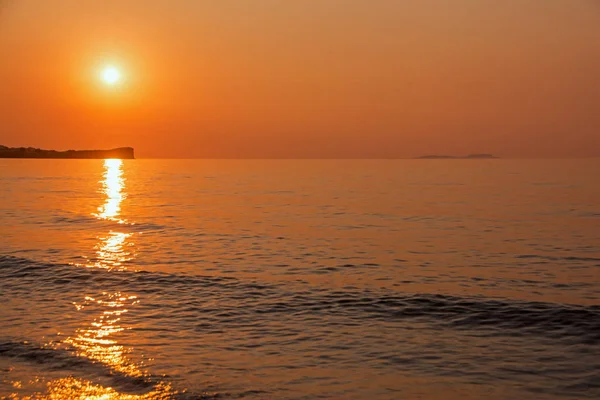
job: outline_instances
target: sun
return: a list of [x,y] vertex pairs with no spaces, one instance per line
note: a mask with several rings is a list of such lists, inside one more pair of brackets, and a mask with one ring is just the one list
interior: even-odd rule
[[118,83],[121,79],[121,75],[120,70],[113,66],[108,66],[103,69],[102,74],[102,79],[104,83],[110,85],[114,85]]

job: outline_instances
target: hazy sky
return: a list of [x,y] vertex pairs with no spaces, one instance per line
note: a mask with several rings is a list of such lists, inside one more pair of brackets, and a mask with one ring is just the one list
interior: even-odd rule
[[[104,148],[133,145],[140,157],[409,157],[423,154],[487,152],[515,157],[600,156],[600,0],[138,0],[0,0],[0,144],[62,149]],[[124,78],[120,84],[108,87],[98,76],[105,65],[118,66]]]

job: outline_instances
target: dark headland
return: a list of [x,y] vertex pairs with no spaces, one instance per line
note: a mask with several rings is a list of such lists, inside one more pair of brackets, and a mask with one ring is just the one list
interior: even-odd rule
[[0,145],[0,158],[31,158],[54,159],[134,159],[134,149],[130,147],[124,147],[107,150],[69,150],[65,151],[47,150],[29,147],[12,148]]
[[489,154],[472,154],[470,155],[464,156],[460,156],[438,155],[428,155],[417,157],[417,159],[494,159],[499,158]]

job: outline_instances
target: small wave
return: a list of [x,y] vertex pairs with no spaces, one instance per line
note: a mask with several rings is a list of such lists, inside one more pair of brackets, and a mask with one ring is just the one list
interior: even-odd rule
[[83,228],[89,225],[97,225],[114,229],[127,229],[136,232],[142,232],[163,230],[169,228],[165,225],[148,222],[134,222],[123,220],[104,219],[96,217],[92,215],[70,213],[68,214],[55,216],[49,219],[50,223],[57,226],[64,225],[69,225],[72,229],[79,226]]
[[83,371],[90,375],[106,377],[112,379],[117,387],[121,390],[138,392],[150,389],[160,381],[150,376],[134,377],[115,371],[108,366],[94,361],[84,357],[77,356],[75,349],[70,349],[66,347],[62,348],[60,343],[52,343],[45,345],[35,344],[28,341],[19,341],[7,339],[0,341],[0,356],[20,359],[38,364],[41,364],[51,370],[65,371]]
[[551,261],[565,261],[586,262],[600,262],[600,258],[591,257],[587,257],[567,256],[563,257],[549,256],[537,254],[524,254],[522,255],[518,255],[514,258],[521,259],[539,259]]
[[[69,374],[66,380],[70,384],[63,392],[73,394],[73,386],[80,385],[88,388],[96,383],[93,381],[110,382],[109,386],[105,388],[101,387],[103,391],[113,395],[113,390],[122,394],[140,395],[140,398],[178,399],[185,400],[191,399],[206,400],[220,398],[220,394],[196,394],[185,391],[181,392],[173,390],[170,384],[164,381],[169,377],[165,376],[158,377],[148,374],[141,376],[132,376],[113,370],[109,366],[78,355],[75,350],[67,347],[62,343],[52,343],[43,345],[30,342],[7,339],[0,339],[0,357],[12,358],[39,365],[49,370]],[[79,380],[76,376],[84,377],[85,381]],[[57,398],[50,395],[48,398]]]
[[233,277],[207,276],[142,271],[120,270],[108,271],[104,269],[66,264],[44,263],[36,262],[25,258],[10,256],[0,256],[0,276],[2,280],[2,286],[8,290],[26,292],[31,289],[26,285],[32,283],[40,290],[46,289],[51,290],[68,285],[70,290],[76,290],[80,288],[86,291],[97,289],[103,289],[111,285],[115,285],[132,290],[166,292],[176,289],[182,289],[187,288],[196,289],[217,287],[221,289],[227,289],[243,292],[249,290],[266,295],[274,293],[269,292],[270,286],[255,282],[244,283]]
[[583,212],[578,214],[579,217],[590,218],[600,218],[600,212]]
[[[282,313],[346,318],[363,321],[376,320],[392,321],[403,319],[417,319],[455,329],[492,330],[496,335],[535,334],[559,339],[576,338],[580,343],[600,345],[600,306],[579,306],[566,304],[519,301],[481,297],[459,297],[437,294],[400,295],[394,292],[382,290],[376,292],[354,288],[341,291],[319,288],[295,292],[283,285],[262,283],[258,281],[245,281],[231,277],[206,276],[140,271],[111,271],[58,264],[45,264],[10,256],[2,256],[0,260],[0,275],[3,290],[28,294],[35,285],[38,297],[42,291],[70,290],[75,294],[88,293],[93,290],[102,291],[114,286],[114,290],[126,290],[135,293],[148,293],[159,294],[165,299],[176,299],[180,308],[185,309],[186,313],[210,315],[219,320],[236,318],[240,321],[251,321],[265,314]],[[219,306],[206,306],[206,294],[219,301]],[[160,311],[162,302],[152,305]],[[238,306],[242,300],[245,307]]]

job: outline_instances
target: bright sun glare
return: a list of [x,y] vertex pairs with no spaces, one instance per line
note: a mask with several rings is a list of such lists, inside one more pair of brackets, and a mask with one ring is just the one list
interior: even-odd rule
[[116,68],[112,66],[107,66],[102,72],[102,79],[106,84],[111,85],[118,83],[121,78],[121,74],[119,70]]

